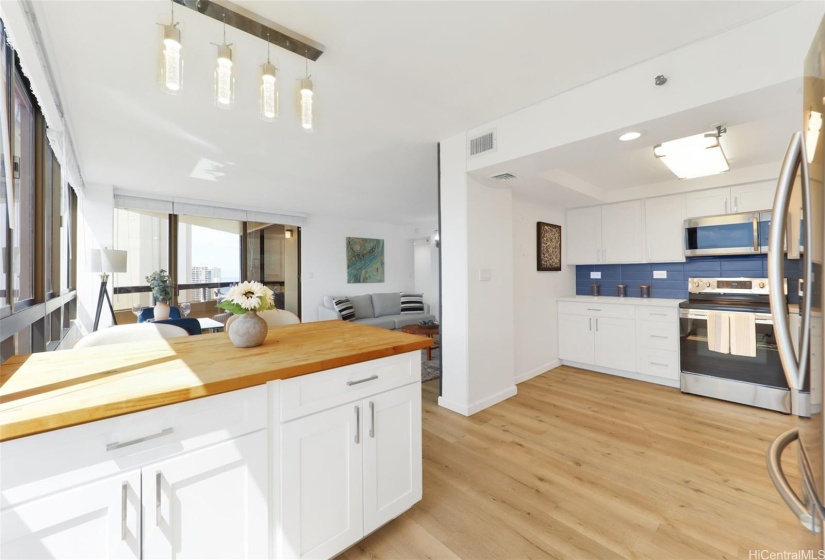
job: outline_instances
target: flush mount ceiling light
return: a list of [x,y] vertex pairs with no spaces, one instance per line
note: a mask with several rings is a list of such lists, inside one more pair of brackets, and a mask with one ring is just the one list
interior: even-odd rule
[[641,136],[641,132],[630,131],[623,134],[619,137],[619,141],[625,142],[627,141],[631,141],[637,139]]
[[183,82],[183,65],[181,33],[178,27],[179,23],[174,20],[174,3],[172,3],[170,24],[160,24],[162,35],[159,71],[159,85],[162,92],[174,95],[181,93]]
[[719,141],[720,136],[727,130],[718,125],[716,131],[705,133],[662,143],[654,146],[654,156],[664,163],[679,179],[688,179],[706,176],[728,171],[729,165]]

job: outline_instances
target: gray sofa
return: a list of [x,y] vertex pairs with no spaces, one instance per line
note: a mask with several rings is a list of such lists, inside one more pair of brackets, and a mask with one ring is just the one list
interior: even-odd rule
[[[400,313],[401,302],[400,293],[385,293],[367,294],[359,296],[347,296],[352,304],[355,312],[355,318],[352,322],[390,329],[397,330],[411,324],[416,324],[425,320],[435,321],[435,316],[429,313],[429,305],[424,302],[424,313]],[[319,320],[342,320],[341,314],[336,310],[333,301],[339,296],[324,296],[323,305],[319,306]]]

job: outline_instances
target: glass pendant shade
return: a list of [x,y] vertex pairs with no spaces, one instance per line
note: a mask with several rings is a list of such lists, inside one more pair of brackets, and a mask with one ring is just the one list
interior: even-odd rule
[[232,51],[230,46],[226,44],[218,45],[218,54],[216,64],[214,80],[214,94],[215,104],[219,107],[227,109],[231,107],[234,101],[234,67],[232,59]]
[[301,124],[304,131],[310,133],[314,131],[313,106],[313,98],[314,94],[312,81],[308,78],[300,79],[300,90]]
[[261,73],[260,100],[260,115],[262,119],[267,122],[271,122],[278,119],[279,103],[279,97],[277,77],[277,67],[268,61],[267,63],[262,66]]
[[718,134],[716,132],[696,135],[660,144],[654,147],[654,155],[661,161],[680,179],[687,179],[701,177],[724,172],[729,170],[728,162],[720,144]]
[[183,62],[181,38],[181,32],[174,23],[169,25],[162,25],[162,33],[163,37],[161,45],[161,54],[159,68],[159,85],[162,92],[174,95],[182,93],[183,83]]

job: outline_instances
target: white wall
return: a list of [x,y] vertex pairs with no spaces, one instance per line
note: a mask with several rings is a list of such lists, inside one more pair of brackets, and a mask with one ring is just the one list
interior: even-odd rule
[[415,283],[414,292],[423,294],[424,303],[429,304],[430,312],[438,317],[439,311],[439,249],[435,247],[430,238],[414,239],[414,271]]
[[[536,223],[540,221],[562,226],[562,237],[565,232],[565,211],[545,204],[514,196],[513,200],[514,294],[513,301],[514,323],[514,361],[515,379],[517,383],[533,377],[560,365],[558,353],[557,304],[556,297],[575,295],[575,267],[563,266],[560,272],[538,272],[536,260]],[[563,263],[566,255],[562,254]]]
[[[318,320],[318,309],[325,295],[358,295],[370,293],[412,291],[414,287],[413,227],[381,222],[357,221],[330,216],[312,215],[307,218],[306,224],[302,229],[301,265],[302,269],[302,318],[304,322]],[[381,283],[347,284],[346,271],[346,237],[364,237],[384,240],[385,258],[385,281]]]

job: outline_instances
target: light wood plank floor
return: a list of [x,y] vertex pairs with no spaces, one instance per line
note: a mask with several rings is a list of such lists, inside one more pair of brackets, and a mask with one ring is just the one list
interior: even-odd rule
[[[468,418],[437,406],[438,380],[423,385],[423,413],[424,497],[422,502],[340,555],[346,559],[397,559],[636,558],[675,559],[725,558],[753,560],[749,550],[792,551],[817,547],[815,537],[807,537],[773,488],[766,471],[764,453],[773,437],[796,424],[795,417],[681,393],[677,390],[562,366],[519,385],[517,396]],[[794,483],[798,483],[793,446],[786,451],[785,469]]]

